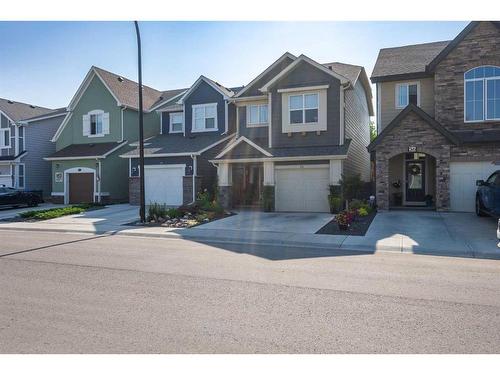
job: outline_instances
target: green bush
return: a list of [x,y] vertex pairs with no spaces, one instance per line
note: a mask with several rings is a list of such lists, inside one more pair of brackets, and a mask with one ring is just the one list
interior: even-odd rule
[[330,212],[333,214],[335,214],[341,211],[342,207],[342,198],[338,196],[334,196],[330,195],[327,197],[329,198]]
[[153,202],[149,204],[148,208],[147,221],[157,221],[161,218],[165,218],[167,214],[167,208],[165,204],[161,204]]
[[342,191],[342,195],[345,200],[350,201],[358,197],[363,192],[364,184],[361,179],[359,174],[355,175],[349,176],[342,175],[342,178],[340,182],[341,187]]
[[82,213],[89,210],[94,209],[102,208],[105,206],[98,204],[80,204],[66,207],[56,208],[43,210],[39,210],[24,212],[19,214],[19,217],[27,219],[42,220],[47,220],[69,215],[78,214]]
[[175,208],[171,208],[166,210],[166,216],[164,216],[164,218],[167,216],[171,218],[178,218],[183,216],[185,214],[179,209]]
[[369,213],[367,209],[363,207],[362,207],[357,210],[358,211],[358,215],[361,217],[369,216],[368,215]]

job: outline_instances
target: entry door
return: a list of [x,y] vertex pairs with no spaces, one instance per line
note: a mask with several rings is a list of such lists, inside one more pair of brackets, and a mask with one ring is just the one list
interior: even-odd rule
[[425,199],[425,160],[416,160],[414,161],[406,161],[406,202],[423,202]]
[[90,203],[94,201],[94,173],[69,173],[69,204],[86,203]]

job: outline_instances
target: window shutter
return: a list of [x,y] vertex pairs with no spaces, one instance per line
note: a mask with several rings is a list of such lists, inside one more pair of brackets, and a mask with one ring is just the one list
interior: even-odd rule
[[102,133],[104,134],[108,134],[110,133],[109,124],[109,113],[103,113],[102,120]]
[[90,115],[83,115],[83,136],[89,136],[90,134]]

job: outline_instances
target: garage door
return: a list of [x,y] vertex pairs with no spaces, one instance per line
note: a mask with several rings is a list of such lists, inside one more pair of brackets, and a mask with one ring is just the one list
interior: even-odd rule
[[474,212],[475,208],[476,180],[485,180],[495,171],[500,169],[500,165],[495,165],[490,162],[450,162],[450,207],[452,211]]
[[292,166],[284,168],[276,167],[275,177],[276,189],[276,211],[282,211],[315,212],[329,212],[328,196],[329,180],[329,166],[308,166]]
[[90,203],[94,201],[94,173],[69,173],[69,204]]
[[185,165],[179,165],[171,166],[164,165],[160,166],[145,166],[145,198],[146,204],[155,203],[165,204],[171,206],[180,206],[183,202],[183,177],[185,173]]

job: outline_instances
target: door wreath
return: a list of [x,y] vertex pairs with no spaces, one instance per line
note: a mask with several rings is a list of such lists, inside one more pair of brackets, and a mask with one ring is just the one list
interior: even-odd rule
[[410,171],[409,171],[411,175],[419,175],[421,173],[421,169],[419,165],[418,165],[415,164],[410,167]]

